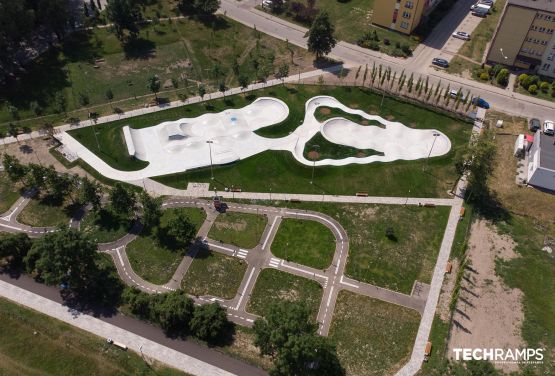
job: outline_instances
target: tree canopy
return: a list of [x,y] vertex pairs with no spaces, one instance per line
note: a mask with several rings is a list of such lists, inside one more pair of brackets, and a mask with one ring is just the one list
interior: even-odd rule
[[134,210],[136,201],[134,192],[130,190],[121,183],[116,183],[110,192],[110,199],[112,210],[117,214],[129,216]]
[[194,225],[188,218],[185,214],[180,213],[168,220],[168,235],[172,236],[176,240],[185,245],[190,243],[194,238],[196,234],[196,229]]
[[7,266],[16,267],[21,266],[24,258],[27,254],[31,247],[31,242],[26,233],[18,233],[16,234],[9,234],[0,238],[0,266]]
[[316,55],[317,59],[330,53],[333,48],[336,45],[337,41],[334,36],[334,26],[330,23],[329,14],[325,11],[323,11],[318,14],[308,32],[308,50]]
[[140,10],[136,1],[134,0],[109,0],[105,8],[108,20],[112,22],[118,39],[123,40],[125,39],[125,30],[128,31],[131,38],[135,38],[138,34],[138,25],[137,25],[141,18]]
[[229,324],[227,316],[226,310],[217,303],[215,302],[211,304],[207,304],[196,307],[190,326],[192,331],[196,337],[209,342],[213,341],[220,337],[222,333]]
[[142,191],[139,197],[139,200],[142,207],[142,216],[141,221],[143,225],[147,228],[151,228],[159,224],[160,218],[162,214],[161,209],[161,205],[162,201],[160,197],[156,198],[149,195],[146,191]]

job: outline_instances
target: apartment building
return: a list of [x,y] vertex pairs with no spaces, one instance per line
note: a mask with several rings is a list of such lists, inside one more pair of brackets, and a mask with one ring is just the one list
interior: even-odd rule
[[372,23],[405,34],[411,34],[413,30],[417,27],[424,17],[428,15],[441,0],[375,0],[373,12]]
[[486,60],[489,64],[501,64],[517,69],[532,70],[544,76],[555,77],[555,0],[508,0],[488,52]]

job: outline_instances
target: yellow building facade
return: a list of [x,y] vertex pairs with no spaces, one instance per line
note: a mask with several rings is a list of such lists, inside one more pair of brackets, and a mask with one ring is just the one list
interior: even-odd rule
[[375,0],[373,12],[372,23],[382,27],[397,31],[401,33],[409,35],[419,24],[424,16],[428,14],[441,0]]

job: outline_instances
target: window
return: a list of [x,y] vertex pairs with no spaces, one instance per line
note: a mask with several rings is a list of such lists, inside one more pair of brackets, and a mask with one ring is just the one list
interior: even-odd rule
[[547,45],[547,41],[543,40],[545,41],[541,41],[542,46],[543,45]]
[[545,27],[540,27],[539,30],[540,32],[544,32],[545,31]]
[[413,3],[412,1],[408,1],[405,3],[405,7],[409,9],[412,9],[414,4]]
[[408,22],[403,21],[402,23],[401,21],[400,27],[403,29],[408,29]]
[[526,53],[530,52],[529,51],[529,49],[527,48],[523,48],[522,47],[521,52]]
[[406,11],[404,11],[402,15],[403,18],[408,19],[411,17],[411,13]]
[[550,66],[550,64],[546,63],[544,65],[543,63],[542,70],[549,70]]

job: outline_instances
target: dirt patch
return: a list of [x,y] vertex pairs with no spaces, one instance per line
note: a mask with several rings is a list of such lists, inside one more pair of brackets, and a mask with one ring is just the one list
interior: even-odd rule
[[357,103],[351,103],[349,106],[350,108],[357,109],[359,108],[359,104]]
[[331,114],[331,109],[326,107],[320,107],[319,110],[320,113],[324,115],[328,115]]
[[413,122],[411,122],[410,124],[409,122],[409,127],[412,128],[416,128],[417,124]]
[[317,151],[311,150],[313,151],[308,152],[308,156],[310,160],[318,160],[320,156],[320,155]]
[[239,220],[235,222],[218,222],[214,223],[217,229],[231,229],[237,231],[245,231],[247,226],[247,222],[243,220]]
[[299,291],[295,289],[290,289],[292,290],[280,290],[277,295],[278,295],[279,299],[294,302],[299,300]]
[[359,123],[362,125],[369,125],[369,121],[365,119],[366,120],[363,120]]
[[360,151],[358,153],[357,151],[356,157],[358,158],[362,158],[366,157],[366,154],[364,152]]
[[387,115],[386,118],[387,120],[391,121],[395,120],[395,117],[392,115]]
[[[495,263],[496,259],[508,260],[518,256],[514,251],[515,244],[510,237],[499,235],[493,227],[483,220],[478,220],[472,226],[469,241],[469,249],[468,253],[469,261],[463,276],[459,298],[454,312],[449,344],[449,356],[453,355],[452,348],[523,348],[525,344],[521,336],[521,330],[524,317],[522,302],[523,294],[519,289],[509,289],[495,273]],[[519,369],[517,364],[495,364],[495,367],[506,372],[513,372]]]

